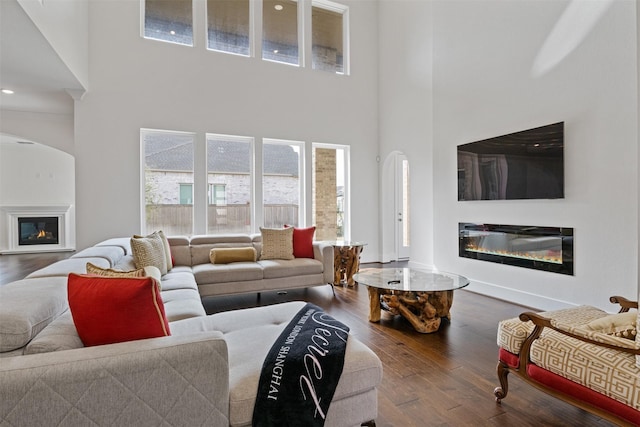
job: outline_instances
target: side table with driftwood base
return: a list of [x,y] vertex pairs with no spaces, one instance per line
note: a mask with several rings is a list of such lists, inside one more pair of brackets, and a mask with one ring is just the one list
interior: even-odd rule
[[369,312],[369,321],[374,322],[379,322],[381,318],[381,310],[385,309],[391,314],[404,316],[419,333],[432,333],[439,329],[442,318],[451,319],[450,309],[453,301],[453,291],[467,286],[470,282],[465,277],[448,273],[440,273],[428,270],[404,269],[367,269],[354,275],[355,281],[368,287],[370,307]]
[[366,243],[360,242],[349,242],[335,241],[333,242],[329,242],[334,248],[334,285],[340,285],[355,286],[353,275],[359,271],[360,261],[360,255]]

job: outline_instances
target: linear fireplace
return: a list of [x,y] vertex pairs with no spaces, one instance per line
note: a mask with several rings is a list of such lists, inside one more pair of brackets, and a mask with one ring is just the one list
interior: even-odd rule
[[573,275],[573,228],[485,224],[469,223],[459,223],[459,256],[473,259],[553,272],[562,274]]
[[18,240],[18,245],[32,245],[51,244],[55,245],[59,244],[59,216],[46,216],[44,217],[18,217],[18,225],[19,229]]

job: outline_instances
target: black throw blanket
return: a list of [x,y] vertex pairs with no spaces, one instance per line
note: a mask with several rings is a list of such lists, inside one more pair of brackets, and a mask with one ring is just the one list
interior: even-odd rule
[[327,412],[343,369],[344,358],[349,328],[327,314],[320,308],[308,302],[294,317],[274,343],[263,364],[253,416],[253,427],[279,426],[323,426]]

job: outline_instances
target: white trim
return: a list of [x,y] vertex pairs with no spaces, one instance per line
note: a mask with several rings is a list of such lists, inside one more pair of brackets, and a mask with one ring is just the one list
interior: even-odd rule
[[[53,206],[4,206],[0,208],[0,212],[4,220],[6,228],[5,237],[0,254],[23,253],[70,251],[75,250],[73,235],[73,229],[70,212],[72,205],[55,205]],[[18,218],[43,217],[43,216],[58,217],[58,244],[30,245],[19,245],[18,231]]]

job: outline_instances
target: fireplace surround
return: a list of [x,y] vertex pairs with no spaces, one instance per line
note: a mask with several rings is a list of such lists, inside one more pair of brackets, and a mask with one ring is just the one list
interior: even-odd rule
[[73,205],[51,205],[47,206],[0,206],[0,254],[71,251],[75,250],[75,237],[73,223]]
[[459,256],[479,260],[569,275],[573,275],[574,271],[573,240],[573,228],[559,227],[525,226],[469,223],[459,223]]

